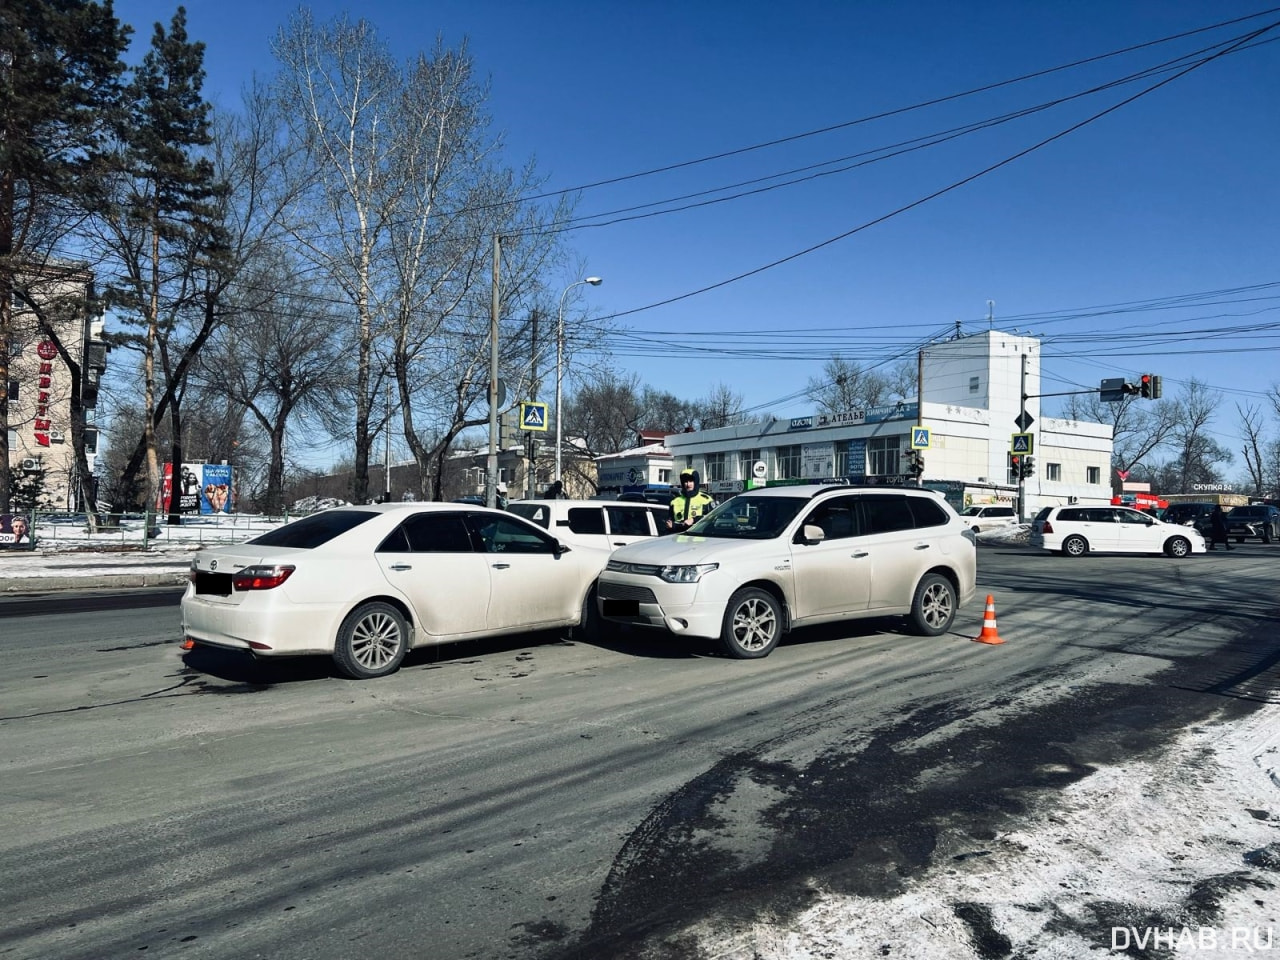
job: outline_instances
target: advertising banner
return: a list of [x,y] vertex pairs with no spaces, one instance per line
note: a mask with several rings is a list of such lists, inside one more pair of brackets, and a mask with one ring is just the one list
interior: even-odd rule
[[834,476],[834,445],[829,442],[802,445],[801,473],[802,478],[817,479],[828,478]]
[[28,547],[32,545],[33,541],[30,518],[21,514],[2,514],[0,518],[0,548],[19,547]]
[[233,508],[232,497],[232,467],[227,464],[203,464],[200,482],[200,503],[199,510],[200,514],[231,513]]
[[184,515],[227,513],[232,512],[232,466],[224,464],[190,463],[181,465],[175,478],[172,464],[166,463],[163,470],[160,499],[156,509],[164,514],[169,511],[171,498],[176,495],[179,499],[179,512]]

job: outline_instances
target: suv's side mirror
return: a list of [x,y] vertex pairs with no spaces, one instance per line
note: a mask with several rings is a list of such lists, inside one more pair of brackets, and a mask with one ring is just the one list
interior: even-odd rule
[[821,542],[825,539],[825,533],[821,527],[814,524],[804,524],[799,537],[799,541],[806,544],[813,544]]

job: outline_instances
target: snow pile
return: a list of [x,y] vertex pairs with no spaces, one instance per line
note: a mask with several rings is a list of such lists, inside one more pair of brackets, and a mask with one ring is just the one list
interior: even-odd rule
[[1246,957],[1280,950],[1280,802],[1280,707],[1268,704],[1245,721],[1188,729],[1160,759],[1104,768],[1070,786],[1027,818],[1025,825],[988,843],[985,856],[946,862],[910,884],[904,894],[882,900],[818,892],[816,904],[792,920],[763,921],[744,926],[719,921],[687,930],[716,960],[810,960],[881,956],[909,957],[913,960],[966,960],[1000,955],[1069,959],[1095,955],[1159,957]]

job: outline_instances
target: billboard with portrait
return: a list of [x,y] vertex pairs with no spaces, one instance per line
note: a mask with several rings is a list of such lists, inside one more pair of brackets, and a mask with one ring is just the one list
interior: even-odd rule
[[30,517],[23,514],[2,514],[0,518],[0,548],[21,547],[31,547],[34,541]]
[[172,464],[165,463],[163,472],[161,490],[157,510],[167,514],[172,497],[178,496],[179,512],[185,515],[208,515],[218,513],[230,513],[233,509],[233,466],[226,464],[182,463],[175,475]]

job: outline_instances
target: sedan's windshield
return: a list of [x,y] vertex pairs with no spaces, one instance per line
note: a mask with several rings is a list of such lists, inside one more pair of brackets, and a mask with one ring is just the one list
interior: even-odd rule
[[811,502],[808,498],[768,497],[740,495],[722,504],[693,525],[687,532],[691,535],[713,538],[740,539],[770,539],[779,536],[805,505]]

